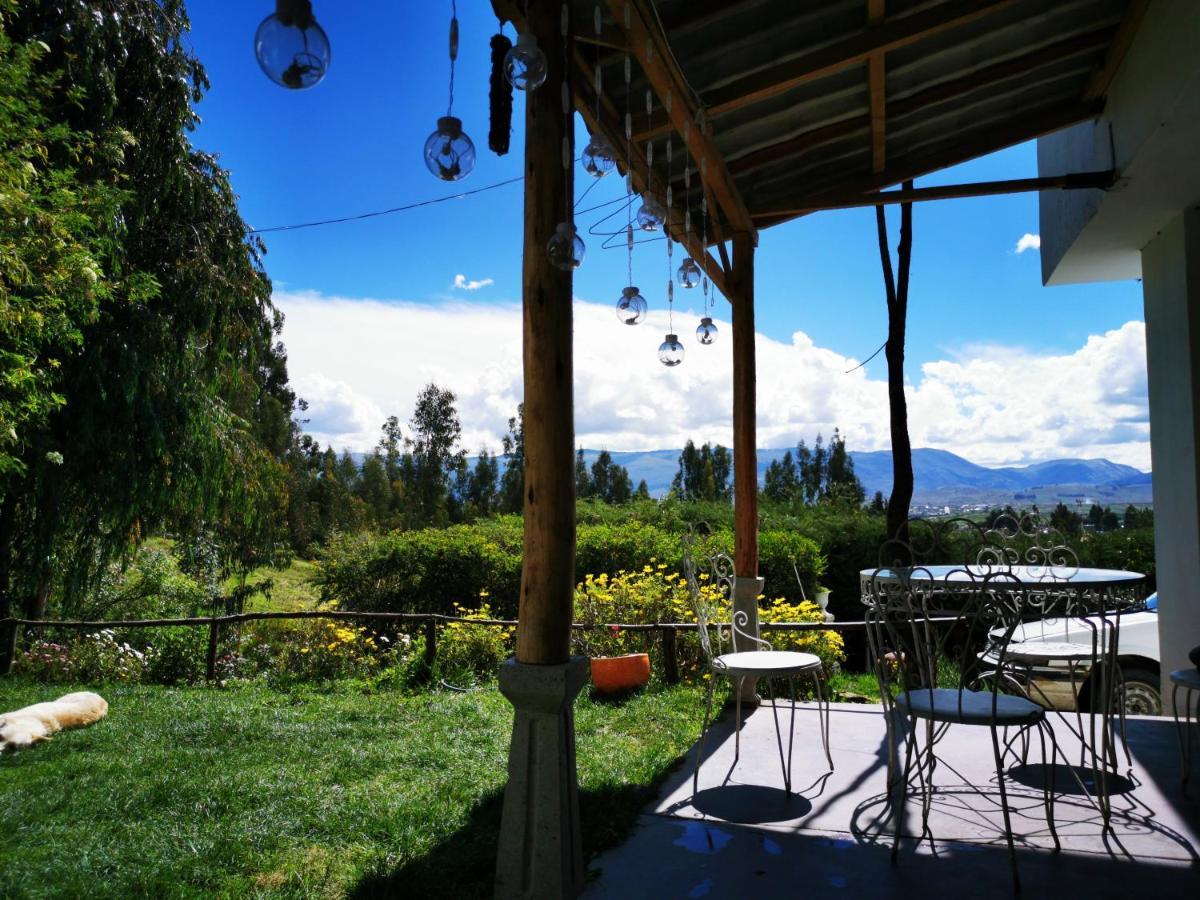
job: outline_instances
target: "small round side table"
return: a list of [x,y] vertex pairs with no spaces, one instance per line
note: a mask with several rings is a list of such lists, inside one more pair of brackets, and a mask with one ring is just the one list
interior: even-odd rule
[[[1182,764],[1181,786],[1186,793],[1191,767],[1191,752],[1192,730],[1200,730],[1200,669],[1188,668],[1172,672],[1169,677],[1172,687],[1172,706],[1179,739]],[[1183,692],[1182,718],[1179,698],[1180,690]]]

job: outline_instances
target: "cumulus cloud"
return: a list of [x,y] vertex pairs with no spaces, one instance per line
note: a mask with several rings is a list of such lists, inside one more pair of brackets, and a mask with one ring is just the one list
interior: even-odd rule
[[[321,441],[356,450],[370,449],[387,414],[407,419],[418,391],[430,380],[457,393],[466,448],[497,447],[522,395],[521,314],[518,304],[418,304],[276,292],[275,300],[286,315],[284,339],[297,392],[311,403],[309,428]],[[933,361],[909,373],[910,430],[914,446],[944,448],[984,465],[1020,464],[1063,456],[1102,457],[1149,469],[1144,323],[1130,322],[1064,354],[1036,354],[1018,348],[990,345],[967,347],[953,359]],[[654,311],[637,327],[620,326],[608,305],[575,300],[575,408],[577,444],[614,450],[674,448],[689,438],[731,444],[732,366],[729,319],[715,319],[721,333],[715,346],[703,347],[691,339],[691,314],[678,311],[675,322],[687,348],[684,364],[671,370],[660,365],[654,352],[668,326],[666,312]],[[758,440],[761,447],[784,447],[839,427],[853,450],[877,450],[889,447],[887,393],[882,362],[846,374],[858,361],[817,345],[799,330],[786,342],[758,335]]]
[[1036,250],[1040,250],[1041,241],[1039,234],[1025,233],[1017,240],[1014,253],[1019,254],[1031,249]]
[[493,278],[485,278],[477,280],[468,280],[464,274],[456,274],[451,288],[469,291],[475,291],[494,284]]

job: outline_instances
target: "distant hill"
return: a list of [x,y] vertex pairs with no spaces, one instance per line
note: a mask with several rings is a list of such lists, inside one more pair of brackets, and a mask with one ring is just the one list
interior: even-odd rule
[[[1061,501],[1069,504],[1094,502],[1111,506],[1152,503],[1150,473],[1102,459],[1057,459],[1020,467],[984,467],[944,450],[922,448],[913,450],[914,480],[914,506],[957,506],[968,504],[1049,506]],[[622,452],[611,451],[612,460],[628,469],[633,485],[644,479],[652,496],[666,495],[678,467],[679,449]],[[892,464],[890,451],[849,452],[869,498],[878,490],[888,497],[891,490]],[[782,457],[788,448],[758,450],[758,473],[761,486],[769,463]],[[600,451],[584,449],[584,457],[590,466]],[[351,454],[360,461],[364,454]]]
[[[1008,503],[1040,503],[1088,499],[1105,504],[1150,502],[1151,475],[1131,467],[1100,459],[1064,459],[1047,461],[1024,467],[991,468],[978,465],[947,451],[926,448],[913,450],[915,504]],[[678,465],[679,450],[653,450],[629,452],[610,452],[615,462],[627,468],[634,485],[644,478],[652,495],[659,496],[668,492]],[[892,464],[890,451],[849,452],[869,497],[877,490],[887,496],[891,491]],[[760,486],[771,462],[782,457],[788,448],[758,450],[758,469]],[[598,450],[583,451],[589,465],[596,458]]]

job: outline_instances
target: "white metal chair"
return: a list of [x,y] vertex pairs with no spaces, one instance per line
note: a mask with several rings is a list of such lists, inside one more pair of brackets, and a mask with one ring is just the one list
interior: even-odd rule
[[[830,691],[823,662],[815,654],[774,650],[769,642],[747,632],[748,618],[744,611],[733,612],[729,622],[721,622],[719,612],[732,596],[733,563],[722,553],[704,559],[702,572],[693,555],[690,539],[685,548],[683,566],[709,676],[707,685],[705,715],[693,773],[693,792],[698,792],[698,777],[708,731],[711,723],[714,686],[719,676],[735,681],[735,766],[740,758],[740,733],[742,721],[741,682],[747,678],[760,680],[771,686],[771,703],[785,790],[790,793],[796,705],[796,679],[806,679],[811,682],[818,707],[823,746],[830,771],[834,768],[829,746]],[[781,679],[788,681],[791,714],[785,761],[774,682]],[[737,646],[748,644],[757,649],[737,651]],[[726,635],[729,639],[730,652],[725,652]],[[716,633],[715,647],[710,629]]]

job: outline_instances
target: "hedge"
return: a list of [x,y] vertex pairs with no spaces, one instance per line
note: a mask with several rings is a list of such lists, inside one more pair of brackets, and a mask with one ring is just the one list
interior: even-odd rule
[[[466,525],[376,535],[368,533],[338,536],[331,541],[315,576],[324,601],[335,601],[344,609],[451,613],[456,602],[472,608],[484,598],[498,617],[515,617],[519,600],[523,527],[518,516],[506,516]],[[642,521],[582,524],[577,527],[576,582],[588,575],[640,569],[654,560],[678,567],[682,557],[681,535]],[[782,531],[765,531],[760,534],[760,572],[766,579],[768,596],[798,599],[800,595],[793,570],[793,558],[804,582],[808,598],[825,571],[825,559],[816,543],[798,534]],[[732,533],[722,528],[703,542],[704,549],[733,553]]]

